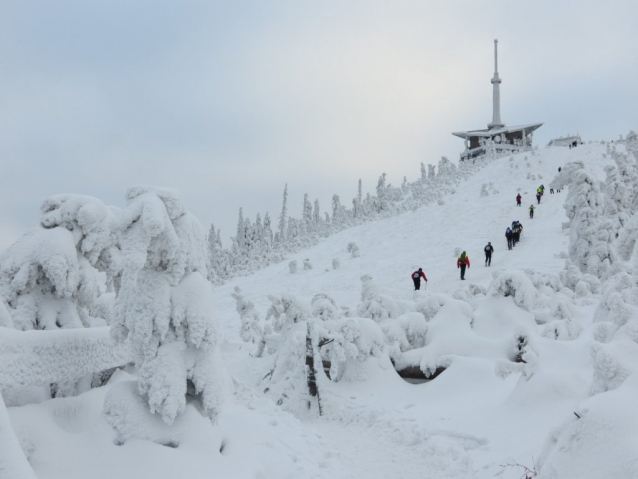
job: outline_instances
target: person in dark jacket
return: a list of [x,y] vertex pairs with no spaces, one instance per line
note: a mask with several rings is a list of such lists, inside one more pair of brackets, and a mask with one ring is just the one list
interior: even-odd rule
[[540,203],[542,194],[539,191],[536,195],[536,196],[538,203],[539,205]]
[[508,227],[506,230],[505,235],[507,240],[508,250],[512,250],[513,244],[513,234],[512,229]]
[[457,262],[457,268],[460,268],[460,278],[461,280],[465,280],[464,275],[465,277],[465,269],[470,267],[470,261],[465,251],[463,251],[461,255],[458,257]]
[[420,286],[421,278],[423,278],[427,284],[427,278],[423,272],[422,268],[419,268],[418,271],[413,272],[411,276],[413,280],[414,284],[415,290],[420,290]]
[[491,258],[493,251],[494,253],[494,248],[492,247],[491,242],[488,242],[484,249],[485,253],[485,266],[491,266]]

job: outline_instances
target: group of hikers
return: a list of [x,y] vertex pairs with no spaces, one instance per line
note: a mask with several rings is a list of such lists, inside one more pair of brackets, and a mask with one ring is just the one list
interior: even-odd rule
[[520,241],[520,236],[523,230],[523,225],[518,221],[516,220],[512,222],[511,227],[507,227],[505,234],[507,241],[508,246],[508,250],[512,250],[515,245]]
[[[457,269],[460,269],[460,279],[465,281],[465,273],[467,268],[470,268],[470,259],[465,250],[457,257]],[[428,280],[421,267],[418,270],[413,272],[411,275],[414,285],[415,290],[420,290],[422,278],[427,285]],[[490,242],[484,247],[485,257],[485,266],[491,266],[491,259],[494,249]]]
[[[508,250],[512,250],[520,240],[520,236],[523,230],[523,226],[519,221],[515,220],[506,230],[505,234],[507,241]],[[457,257],[457,269],[460,269],[460,279],[465,281],[465,273],[467,268],[470,268],[470,260],[465,250]],[[420,290],[421,283],[421,279],[428,281],[422,269],[420,268],[411,274],[414,284],[415,290]],[[485,259],[485,267],[491,266],[491,260],[494,249],[490,242],[484,247]],[[545,188],[542,184],[537,188],[536,195],[538,204],[540,204]],[[533,220],[535,207],[532,203],[529,208],[529,217]],[[520,193],[516,197],[516,203],[519,208],[522,204],[522,197]],[[561,167],[559,167],[557,172],[561,173]],[[553,189],[550,189],[550,194],[554,193]],[[557,189],[557,194],[561,190]]]

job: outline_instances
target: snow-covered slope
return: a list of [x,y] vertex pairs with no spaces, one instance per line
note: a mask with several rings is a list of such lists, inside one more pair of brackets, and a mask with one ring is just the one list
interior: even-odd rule
[[[215,312],[223,336],[222,351],[231,393],[213,429],[191,403],[170,428],[162,423],[129,425],[136,431],[112,431],[102,414],[104,397],[113,390],[126,402],[131,377],[122,371],[106,386],[75,397],[8,409],[13,427],[34,470],[40,478],[110,477],[339,478],[414,478],[521,478],[523,466],[541,471],[541,477],[634,477],[638,472],[635,450],[638,427],[634,419],[621,423],[621,416],[628,411],[627,398],[638,393],[637,380],[618,381],[619,389],[592,396],[597,379],[610,389],[615,377],[630,376],[626,364],[638,360],[630,338],[608,357],[592,319],[601,294],[582,295],[554,290],[545,283],[564,270],[570,235],[564,230],[566,190],[550,195],[549,185],[560,167],[579,159],[598,180],[605,179],[604,167],[614,162],[606,156],[606,145],[589,144],[573,149],[554,147],[496,160],[463,183],[440,204],[342,231],[290,259],[310,260],[314,268],[291,274],[286,261],[214,288]],[[270,367],[269,359],[252,357],[255,347],[240,340],[240,320],[231,294],[238,285],[263,318],[271,304],[268,295],[290,294],[309,307],[316,293],[326,293],[355,317],[361,298],[362,275],[372,275],[380,291],[405,310],[445,297],[427,324],[426,345],[404,355],[421,365],[448,366],[445,372],[429,382],[409,383],[398,376],[386,354],[363,361],[357,375],[338,382],[320,381],[324,415],[298,413],[285,403],[280,407],[264,389],[263,377]],[[517,219],[525,226],[521,241],[511,252],[506,249],[505,228]],[[596,434],[602,434],[605,442],[624,443],[596,462]],[[421,266],[428,277],[427,291],[414,293],[410,274]],[[526,364],[509,360],[520,334],[526,334]],[[466,251],[472,263],[463,283],[456,265],[457,249]],[[495,248],[491,267],[484,266],[483,247],[490,240]],[[361,256],[353,258],[346,249],[351,241],[358,244]],[[541,204],[536,205],[535,190],[542,183],[546,188]],[[533,221],[528,218],[528,206],[537,206]],[[523,195],[523,207],[516,207],[516,193]],[[340,258],[340,268],[332,269],[333,258]],[[607,378],[596,378],[602,369],[610,374]],[[554,317],[569,318],[552,326]],[[512,285],[513,297],[502,293]],[[128,405],[132,418],[137,404]],[[121,441],[128,434],[139,439]],[[525,294],[536,295],[535,305]],[[484,184],[490,195],[480,195]]]

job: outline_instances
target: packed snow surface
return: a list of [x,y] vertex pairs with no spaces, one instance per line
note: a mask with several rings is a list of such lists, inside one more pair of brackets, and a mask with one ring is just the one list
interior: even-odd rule
[[[29,465],[40,479],[99,478],[398,478],[521,478],[526,473],[544,478],[638,477],[638,416],[635,411],[638,381],[633,372],[638,364],[638,323],[630,303],[635,295],[630,272],[614,271],[607,232],[617,231],[627,223],[594,223],[615,206],[601,204],[607,166],[615,164],[604,144],[586,144],[573,149],[554,147],[495,160],[456,187],[453,193],[428,206],[396,216],[347,229],[256,273],[214,286],[212,302],[219,327],[225,399],[213,422],[189,396],[171,425],[149,412],[148,402],[138,393],[137,372],[132,366],[116,371],[107,384],[73,397],[29,401],[21,406],[0,407],[0,478],[32,477]],[[19,332],[0,327],[0,389],[10,390],[18,385],[39,385],[130,362],[133,353],[125,343],[111,344],[106,329]],[[112,360],[99,362],[85,349],[86,362],[62,357],[76,373],[62,378],[45,360],[56,361],[61,343],[73,348],[75,334],[85,334],[95,349],[113,347]],[[317,399],[307,396],[304,360],[307,331],[313,328],[323,341],[315,360],[330,361],[330,380],[320,368],[317,379],[323,415],[318,414]],[[516,219],[524,225],[520,243],[508,251],[504,230]],[[403,380],[394,369],[411,368],[428,376],[443,371],[431,380]],[[169,225],[184,213],[165,201],[161,223]],[[459,252],[466,251],[472,263],[462,282],[456,265]],[[411,274],[421,266],[429,281],[415,292]],[[484,266],[483,249],[489,240],[495,248],[491,267]],[[88,219],[109,215],[100,205],[88,204]],[[625,261],[631,257],[635,239],[623,238]],[[548,191],[560,168],[576,161],[553,185],[562,192]],[[53,344],[38,345],[39,335],[58,334]],[[185,296],[174,308],[202,307]],[[534,196],[540,183],[546,186],[540,205]],[[16,455],[16,437],[29,464]],[[536,205],[534,219],[528,219],[529,205]],[[181,271],[174,283],[190,281]],[[520,191],[524,205],[517,208],[515,198]],[[60,256],[71,261],[76,257],[70,252]],[[20,356],[29,367],[20,370]]]

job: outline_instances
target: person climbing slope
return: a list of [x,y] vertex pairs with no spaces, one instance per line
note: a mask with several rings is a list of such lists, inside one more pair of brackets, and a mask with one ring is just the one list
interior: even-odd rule
[[521,198],[520,192],[516,197],[517,206],[521,206],[522,196]]
[[415,289],[415,291],[420,289],[421,278],[423,278],[427,284],[427,278],[423,272],[422,268],[419,268],[418,271],[413,272],[411,276],[413,280]]
[[457,260],[457,269],[460,268],[460,278],[461,280],[465,280],[464,275],[465,277],[465,269],[470,267],[470,261],[465,251],[463,251]]
[[505,236],[507,240],[508,250],[512,250],[513,244],[513,233],[511,228],[509,227],[506,229]]
[[542,192],[537,192],[536,196],[538,203],[539,205],[540,203],[542,194],[540,193]]
[[494,248],[492,247],[491,242],[488,242],[484,249],[485,253],[485,266],[491,266],[491,258],[493,251],[494,253]]
[[534,212],[535,208],[533,204],[531,206],[530,204],[529,213],[530,219],[533,219],[534,215]]

